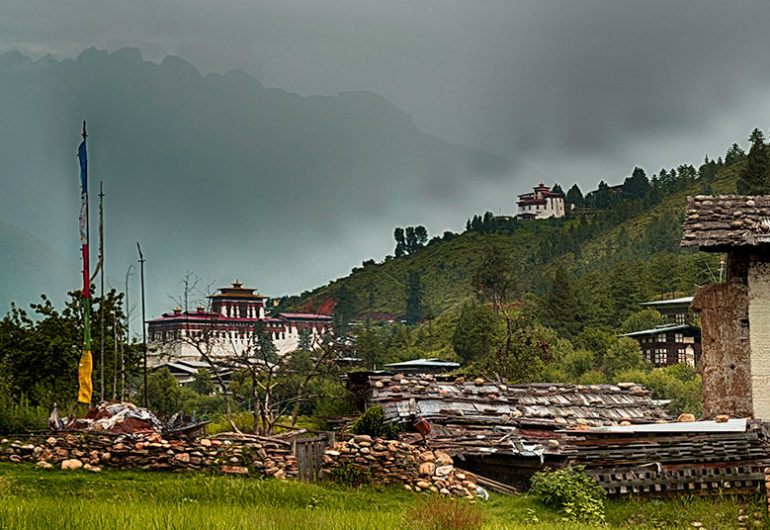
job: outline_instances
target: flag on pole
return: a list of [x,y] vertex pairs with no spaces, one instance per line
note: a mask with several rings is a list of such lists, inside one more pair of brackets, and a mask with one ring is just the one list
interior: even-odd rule
[[90,403],[92,396],[92,372],[93,364],[91,350],[90,321],[90,289],[88,239],[88,201],[87,178],[87,158],[85,122],[83,128],[83,140],[78,149],[77,155],[80,165],[81,191],[81,205],[79,217],[79,226],[83,263],[83,290],[82,288],[84,323],[84,343],[78,367],[78,379],[79,385],[77,402]]

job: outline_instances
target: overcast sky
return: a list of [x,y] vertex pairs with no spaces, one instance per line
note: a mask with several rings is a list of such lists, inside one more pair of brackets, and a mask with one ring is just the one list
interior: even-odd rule
[[[205,73],[242,68],[265,84],[306,95],[363,89],[377,92],[410,115],[422,130],[451,141],[524,161],[514,178],[519,194],[538,181],[578,184],[587,192],[601,179],[618,184],[637,164],[651,172],[683,163],[699,164],[705,155],[720,156],[734,140],[744,144],[752,128],[768,129],[770,105],[770,3],[709,1],[471,0],[287,0],[273,1],[135,0],[116,2],[73,0],[65,2],[0,0],[0,51],[18,50],[36,57],[49,53],[59,58],[75,57],[89,46],[112,51],[128,46],[141,48],[144,57],[158,62],[167,54],[179,55]],[[494,185],[485,185],[448,198],[440,215],[426,221],[432,232],[461,229],[467,215],[486,209],[514,212],[514,196],[502,197]],[[390,251],[393,220],[383,213],[382,240],[366,243],[367,252]],[[330,277],[348,272],[350,263],[377,256],[363,255],[347,258]],[[294,292],[316,286],[297,282],[279,286]]]

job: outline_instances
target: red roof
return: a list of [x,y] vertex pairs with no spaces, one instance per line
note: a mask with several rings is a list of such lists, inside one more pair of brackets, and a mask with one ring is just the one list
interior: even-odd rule
[[330,320],[332,316],[312,313],[279,313],[279,316],[288,319],[295,319],[318,320]]

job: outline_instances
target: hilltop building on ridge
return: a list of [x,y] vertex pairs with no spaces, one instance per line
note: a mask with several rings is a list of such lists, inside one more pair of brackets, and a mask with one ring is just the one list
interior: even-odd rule
[[148,321],[148,346],[152,351],[151,364],[155,365],[169,361],[199,361],[202,357],[195,345],[204,343],[208,355],[214,358],[223,358],[244,352],[253,342],[255,325],[260,322],[264,324],[266,331],[270,333],[279,356],[299,349],[300,334],[308,332],[311,341],[330,328],[332,319],[329,315],[302,313],[279,313],[274,316],[265,313],[265,297],[255,293],[255,289],[245,288],[236,280],[231,287],[221,288],[219,293],[210,296],[210,311],[200,306],[193,311],[183,311],[178,308],[157,318]]
[[551,191],[551,188],[541,183],[535,187],[533,192],[517,196],[519,197],[517,202],[518,208],[517,218],[521,220],[555,218],[560,218],[565,216],[565,202],[563,193]]

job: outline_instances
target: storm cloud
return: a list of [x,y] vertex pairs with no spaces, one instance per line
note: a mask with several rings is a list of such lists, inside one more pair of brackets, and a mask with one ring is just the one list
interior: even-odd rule
[[[168,54],[180,56],[205,73],[241,68],[265,85],[307,96],[358,90],[373,91],[409,115],[420,130],[455,143],[495,153],[517,162],[506,175],[494,177],[470,174],[445,186],[442,174],[425,170],[408,178],[420,187],[419,202],[403,201],[403,195],[360,191],[365,207],[352,211],[340,202],[321,229],[296,226],[289,219],[307,205],[298,200],[288,207],[282,228],[293,245],[313,251],[315,274],[307,275],[299,253],[264,239],[265,270],[281,270],[252,280],[271,294],[300,291],[344,273],[361,260],[389,253],[393,225],[425,224],[432,233],[460,229],[469,215],[485,210],[513,213],[515,196],[541,180],[590,189],[601,179],[617,184],[638,164],[650,172],[684,163],[698,164],[706,154],[719,157],[732,142],[744,143],[750,129],[770,127],[770,34],[766,29],[770,6],[767,2],[559,0],[505,1],[434,0],[426,1],[261,1],[143,0],[109,3],[81,0],[62,3],[0,1],[0,50],[17,50],[34,57],[74,58],[91,46],[111,51],[137,46],[145,58],[159,62]],[[228,268],[211,266],[204,271],[220,280],[229,279]],[[21,218],[0,212],[0,220],[35,230]],[[207,243],[219,251],[232,253],[233,245],[225,240]],[[196,269],[192,255],[181,268]],[[329,189],[331,202],[342,195]]]

